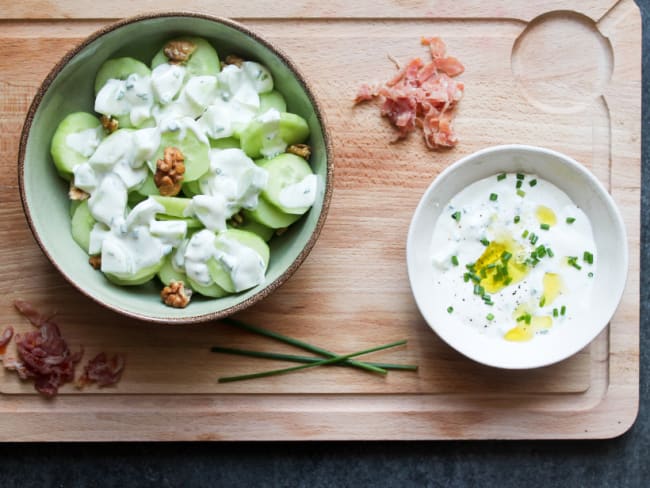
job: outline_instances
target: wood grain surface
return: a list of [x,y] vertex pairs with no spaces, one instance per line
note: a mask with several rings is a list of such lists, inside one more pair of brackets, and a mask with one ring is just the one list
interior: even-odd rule
[[[80,40],[111,20],[149,10],[175,9],[173,2],[5,1],[0,2],[0,154],[0,266],[4,285],[0,299],[0,328],[10,324],[20,332],[30,328],[11,306],[14,299],[28,299],[44,312],[56,310],[63,333],[73,349],[83,345],[88,359],[100,350],[127,354],[127,369],[117,388],[76,390],[68,384],[52,402],[38,396],[30,383],[21,383],[12,372],[0,371],[0,441],[120,440],[599,438],[617,436],[633,423],[638,407],[641,29],[640,15],[632,0],[587,0],[573,13],[561,1],[325,2],[286,2],[270,7],[263,2],[186,2],[187,9],[237,18],[288,53],[309,79],[325,111],[333,141],[336,170],[334,193],[327,222],[316,246],[302,267],[281,289],[240,318],[344,354],[406,337],[407,347],[371,356],[378,361],[418,363],[419,372],[391,372],[384,378],[351,369],[330,367],[255,381],[218,385],[218,376],[259,371],[284,363],[211,354],[210,345],[293,352],[297,351],[218,323],[195,326],[157,326],[126,319],[95,304],[69,286],[40,252],[24,219],[18,193],[16,169],[18,143],[25,114],[38,85],[57,60]],[[607,187],[623,212],[629,240],[630,272],[622,303],[608,328],[586,349],[560,364],[532,371],[503,371],[474,364],[445,345],[422,320],[412,299],[406,274],[405,241],[410,218],[424,190],[442,169],[461,157],[486,146],[509,143],[541,145],[569,154],[592,170]],[[359,83],[388,80],[396,70],[388,55],[403,63],[414,56],[427,57],[419,37],[439,35],[447,42],[449,52],[465,64],[466,95],[460,104],[456,126],[462,142],[453,151],[429,152],[418,134],[392,145],[394,134],[374,104],[351,106]]]

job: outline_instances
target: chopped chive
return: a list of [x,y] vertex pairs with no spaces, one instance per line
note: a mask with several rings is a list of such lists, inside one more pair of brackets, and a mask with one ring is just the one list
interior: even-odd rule
[[487,247],[490,243],[490,241],[485,238],[482,238],[480,241],[483,245]]
[[572,217],[568,217],[567,219],[566,217],[566,222],[567,224],[571,224],[575,222],[576,219]]
[[468,269],[470,271],[474,271],[475,263],[469,263],[467,264],[466,265],[466,269]]
[[498,198],[498,194],[492,193],[491,193],[489,198],[490,198],[491,201],[496,201]]
[[561,308],[560,313],[563,317],[565,315],[566,311],[566,307],[564,304]]
[[480,282],[480,280],[479,276],[473,273],[469,273],[470,277],[470,278],[473,282],[478,283]]
[[501,255],[501,259],[504,263],[508,261],[512,258],[512,254],[510,252],[506,251],[504,251]]
[[552,258],[553,256],[554,258],[554,254],[551,248],[546,248],[546,252],[548,256]]
[[557,319],[558,315],[558,310],[559,309],[555,308],[553,310],[553,317],[556,317]]
[[587,251],[585,251],[583,255],[583,261],[590,264],[593,264],[593,254]]
[[[406,344],[405,339],[388,344],[345,355],[339,355],[311,363],[293,367],[273,370],[257,373],[228,377],[222,377],[217,380],[221,383],[239,381],[278,375],[319,366],[338,363],[357,356]],[[386,374],[386,370],[382,370],[382,374]]]
[[461,212],[459,211],[455,211],[450,217],[458,222],[459,222],[461,218]]
[[507,287],[512,281],[512,278],[511,277],[507,277],[504,283]]
[[529,234],[529,231],[528,230],[524,230],[524,232],[522,234],[522,238],[527,238]]
[[453,309],[454,310],[452,306],[450,306],[447,308],[447,312],[450,314],[453,313]]
[[521,188],[523,184],[522,181],[517,181],[516,184],[516,189],[520,189]]
[[591,278],[595,275],[594,274],[593,272],[589,272],[588,275],[589,278]]
[[454,266],[458,266],[459,264],[459,262],[457,256],[453,255],[451,258],[451,261]]
[[517,316],[516,321],[519,322],[525,320],[525,315],[522,315],[518,317]]
[[528,312],[525,316],[525,321],[528,326],[531,322],[531,316]]
[[543,224],[540,224],[540,229],[545,230],[550,230],[550,225],[545,223],[541,223]]
[[525,175],[520,173],[518,173],[517,172],[516,177],[519,180],[523,180],[525,177]]
[[525,198],[526,193],[522,190],[517,190],[517,195],[523,198],[524,196]]
[[497,181],[501,181],[505,179],[506,178],[506,174],[504,173],[497,175]]
[[470,274],[466,272],[463,276],[464,282],[469,282],[470,278]]
[[486,278],[487,276],[487,270],[486,268],[482,268],[480,272],[481,279],[482,278]]
[[536,253],[538,258],[542,258],[546,256],[547,252],[546,248],[542,245],[541,245],[537,248],[536,249]]
[[533,232],[530,236],[530,242],[533,246],[534,245],[536,244],[538,240],[538,236],[534,233]]
[[545,296],[542,296],[542,297],[539,302],[539,306],[540,308],[545,306],[546,300]]
[[531,187],[532,187],[536,186],[537,182],[536,178],[529,181],[530,188]]
[[516,224],[520,222],[520,216],[518,215],[517,214],[514,218],[514,223]]
[[484,293],[484,288],[478,284],[476,284],[474,285],[474,289],[473,291],[475,295],[477,295],[482,296]]
[[567,263],[571,266],[578,270],[580,270],[583,268],[577,263],[577,259],[579,259],[575,256],[570,256],[568,257],[567,258]]
[[492,269],[498,266],[497,265],[496,263],[491,263],[486,266],[486,269]]
[[488,313],[486,317],[486,318],[488,321],[492,321],[494,319],[494,315],[492,313]]

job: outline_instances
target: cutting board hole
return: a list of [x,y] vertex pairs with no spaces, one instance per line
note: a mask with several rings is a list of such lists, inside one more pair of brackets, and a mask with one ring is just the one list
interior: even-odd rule
[[512,70],[515,78],[530,102],[546,111],[563,113],[581,111],[604,92],[613,72],[613,51],[610,41],[601,34],[593,20],[581,14],[567,11],[549,12],[533,20],[514,42],[512,53]]

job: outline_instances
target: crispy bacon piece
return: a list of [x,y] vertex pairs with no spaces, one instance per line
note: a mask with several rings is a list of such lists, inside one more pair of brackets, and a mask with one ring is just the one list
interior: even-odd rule
[[92,383],[97,383],[99,387],[104,387],[114,385],[120,380],[125,364],[125,359],[123,355],[115,354],[110,360],[106,353],[102,352],[88,362],[84,368],[84,372],[77,382],[77,387],[81,388]]
[[378,97],[381,102],[381,114],[389,119],[398,132],[398,139],[404,138],[418,127],[422,129],[425,142],[429,148],[452,147],[459,141],[452,127],[454,109],[464,94],[464,84],[452,78],[464,72],[464,66],[456,58],[446,55],[446,46],[439,37],[421,38],[421,44],[428,46],[433,60],[426,65],[420,58],[414,58],[383,86],[374,89],[367,84],[362,84],[355,98],[355,104]]
[[60,386],[74,379],[76,364],[80,361],[84,350],[75,353],[71,352],[56,323],[49,317],[42,315],[30,304],[24,301],[15,301],[14,305],[38,330],[31,332],[16,335],[16,346],[18,354],[18,359],[3,360],[4,366],[8,369],[16,371],[21,379],[34,378],[36,391],[48,397],[56,395]]

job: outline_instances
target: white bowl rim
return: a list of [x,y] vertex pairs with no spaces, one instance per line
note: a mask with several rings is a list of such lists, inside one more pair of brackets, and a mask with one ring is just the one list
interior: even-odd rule
[[[581,350],[594,340],[609,323],[620,303],[626,286],[629,267],[629,255],[627,234],[622,216],[613,198],[598,179],[583,165],[569,156],[558,151],[538,146],[522,144],[506,144],[487,147],[467,155],[448,166],[432,181],[423,194],[415,210],[408,230],[406,246],[407,270],[410,287],[417,306],[426,323],[445,343],[465,356],[481,364],[502,369],[533,369],[551,365],[568,358]],[[414,276],[421,271],[414,264],[414,235],[417,229],[417,223],[425,209],[427,201],[431,199],[439,185],[443,184],[449,175],[458,170],[470,162],[481,158],[489,154],[510,151],[521,151],[553,157],[563,162],[591,183],[614,217],[616,228],[612,229],[619,237],[624,245],[619,257],[624,266],[624,277],[612,300],[610,309],[598,327],[593,327],[590,334],[584,336],[584,340],[580,343],[576,343],[569,354],[555,355],[550,355],[545,359],[514,364],[472,354],[463,344],[456,341],[452,341],[429,320],[423,311],[423,305],[414,284]]]

